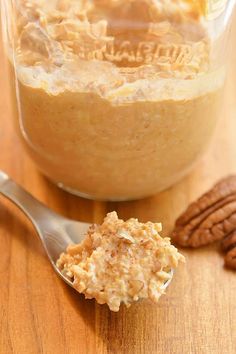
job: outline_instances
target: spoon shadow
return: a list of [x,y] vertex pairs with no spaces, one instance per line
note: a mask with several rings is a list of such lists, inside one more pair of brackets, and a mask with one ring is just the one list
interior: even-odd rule
[[96,303],[94,299],[88,300],[86,300],[83,294],[79,294],[76,290],[70,287],[61,280],[60,279],[60,283],[63,289],[63,294],[67,299],[70,304],[78,315],[82,317],[84,323],[88,326],[95,332],[95,311]]

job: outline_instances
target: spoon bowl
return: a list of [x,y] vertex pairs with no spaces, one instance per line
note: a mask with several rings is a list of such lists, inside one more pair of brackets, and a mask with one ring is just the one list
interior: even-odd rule
[[[47,255],[56,273],[69,285],[73,287],[72,281],[63,274],[57,266],[56,263],[61,253],[65,251],[70,244],[79,244],[83,239],[88,229],[91,224],[72,220],[64,217],[56,213],[47,207],[42,203],[36,199],[29,193],[15,182],[4,172],[0,171],[0,193],[20,208],[32,222],[41,240]],[[172,280],[173,270],[170,271],[171,278],[162,286],[165,290]]]

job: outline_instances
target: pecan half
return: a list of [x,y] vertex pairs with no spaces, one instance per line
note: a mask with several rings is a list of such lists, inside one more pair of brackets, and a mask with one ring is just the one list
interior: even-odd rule
[[234,231],[225,237],[222,241],[222,247],[223,251],[227,252],[226,256],[225,257],[225,266],[232,269],[236,269],[236,228]]
[[[232,233],[236,228],[236,176],[230,176],[223,179],[214,186],[210,191],[206,193],[188,207],[186,211],[177,219],[173,235],[173,240],[178,244],[185,247],[198,247],[209,244],[224,238]],[[233,252],[228,256],[231,257]]]
[[222,244],[222,248],[224,252],[227,252],[233,248],[236,247],[236,227],[235,230],[224,238],[222,241],[221,246]]
[[232,269],[236,270],[236,246],[228,252],[225,257],[225,266]]

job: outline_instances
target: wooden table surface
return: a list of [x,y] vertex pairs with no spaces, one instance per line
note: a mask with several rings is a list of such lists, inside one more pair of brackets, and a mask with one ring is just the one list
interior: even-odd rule
[[[61,281],[54,272],[31,224],[19,210],[1,196],[0,201],[0,243],[1,247],[0,266],[1,279],[0,286],[0,354],[62,354],[96,354],[107,353],[122,354],[236,354],[236,273],[223,269],[223,258],[216,246],[193,251],[183,251],[187,259],[186,266],[181,266],[175,275],[166,295],[162,297],[158,305],[146,303],[133,305],[130,309],[122,308],[119,313],[111,313],[106,306],[97,305],[94,300],[86,300]],[[1,48],[0,55],[0,169],[4,170],[34,195],[56,211],[68,217],[88,222],[101,222],[107,211],[116,210],[122,218],[137,217],[141,220],[162,221],[164,228],[163,235],[168,235],[176,218],[190,202],[211,186],[217,179],[230,173],[236,173],[236,46],[231,56],[230,76],[227,84],[224,115],[212,146],[205,157],[191,174],[174,187],[152,198],[135,202],[115,203],[94,202],[74,197],[56,188],[41,176],[24,152],[12,128],[11,105],[9,97],[6,72]],[[236,22],[233,31],[233,38],[236,38]]]

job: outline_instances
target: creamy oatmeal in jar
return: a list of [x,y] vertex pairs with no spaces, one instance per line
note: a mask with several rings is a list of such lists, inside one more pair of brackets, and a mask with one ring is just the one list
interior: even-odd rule
[[17,79],[12,81],[18,110],[17,124],[19,133],[30,155],[42,172],[59,185],[77,194],[99,199],[118,200],[141,198],[162,190],[173,184],[185,174],[205,149],[212,135],[218,118],[224,80],[224,67],[217,62],[214,53],[214,44],[204,12],[204,2],[153,0],[82,0],[19,0],[11,3],[4,1],[8,32],[4,34],[8,39],[7,50],[12,73]]
[[165,283],[171,280],[173,273],[173,269],[177,268],[179,262],[184,262],[184,258],[170,242],[170,238],[163,238],[158,234],[161,230],[161,224],[149,222],[145,223],[141,223],[136,219],[131,219],[124,221],[118,218],[116,212],[112,212],[107,215],[102,225],[92,225],[89,229],[85,237],[84,241],[77,245],[73,245],[69,246],[66,252],[62,254],[57,262],[59,268],[73,283],[74,288],[79,292],[84,294],[86,298],[90,299],[95,298],[99,304],[107,304],[112,311],[118,311],[122,302],[128,307],[133,303],[141,299],[148,299],[157,303],[161,295],[165,293]]

